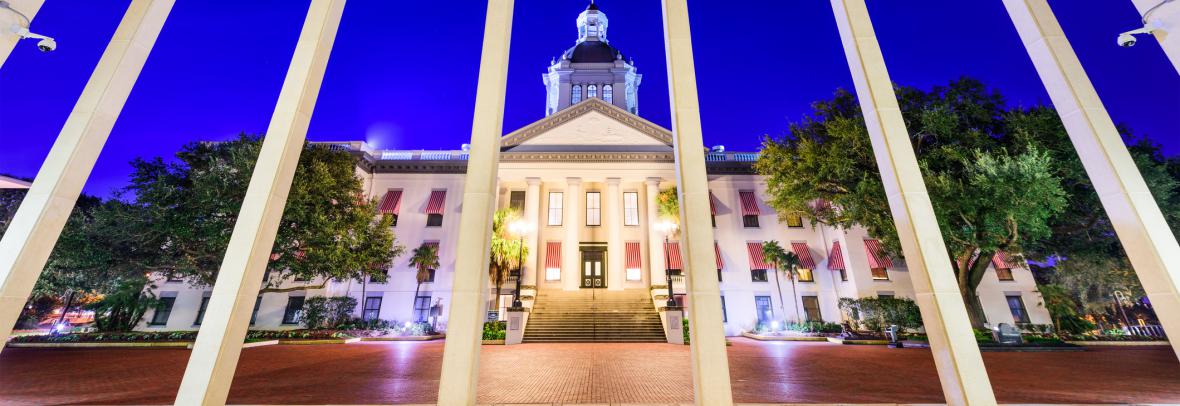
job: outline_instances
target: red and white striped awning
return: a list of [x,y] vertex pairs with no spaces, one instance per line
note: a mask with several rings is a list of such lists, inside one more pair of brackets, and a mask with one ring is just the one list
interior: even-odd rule
[[711,215],[716,216],[717,214],[716,203],[715,205],[716,198],[714,194],[710,191],[709,194],[709,203],[710,205]]
[[835,241],[832,246],[830,251],[828,265],[828,270],[844,270],[845,266],[843,261],[842,252],[841,246],[839,241]]
[[866,239],[864,242],[868,256],[868,260],[870,268],[892,268],[893,266],[890,258],[884,253],[879,241],[875,239]]
[[642,269],[641,248],[639,242],[625,242],[625,269]]
[[743,215],[760,215],[760,211],[754,191],[739,191]]
[[436,190],[431,193],[426,209],[426,214],[443,214],[445,207],[446,190]]
[[992,263],[994,268],[999,269],[1010,269],[1015,267],[1019,264],[1014,264],[1014,262],[1010,256],[1006,252],[999,250],[992,256]]
[[763,244],[758,242],[748,242],[747,247],[750,263],[750,267],[752,270],[757,269],[771,269],[771,267],[765,262],[762,251]]
[[432,241],[428,242],[424,242],[424,245],[434,247],[436,251],[436,255],[439,252],[440,248],[440,243],[436,241]]
[[560,241],[551,241],[546,243],[546,248],[545,269],[560,269],[562,261],[561,254],[561,247],[562,245]]
[[383,197],[378,207],[379,214],[391,214],[395,215],[399,214],[401,202],[402,190],[389,190]]
[[716,265],[718,270],[724,269],[724,264],[719,247],[718,243],[715,241],[715,251]]
[[666,257],[668,261],[666,269],[683,270],[683,262],[681,256],[679,242],[668,242],[665,247]]
[[805,269],[816,269],[816,264],[812,257],[810,250],[806,242],[792,242],[792,248],[794,252],[799,259],[801,264],[800,266]]

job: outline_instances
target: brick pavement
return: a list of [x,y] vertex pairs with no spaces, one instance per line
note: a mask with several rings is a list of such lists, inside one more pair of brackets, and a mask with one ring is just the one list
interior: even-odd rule
[[[690,403],[692,395],[687,347],[662,344],[530,344],[519,346],[484,346],[481,356],[480,403]],[[230,395],[231,404],[325,404],[428,403],[435,399],[443,342],[396,342],[317,346],[271,346],[244,350]],[[928,349],[893,350],[877,346],[842,346],[824,343],[762,343],[740,338],[728,349],[735,400],[742,403],[783,402],[937,403],[943,398]],[[182,374],[189,351],[172,349],[9,349],[0,354],[0,404],[25,405],[60,404],[170,404]],[[1000,401],[1008,403],[1180,403],[1180,366],[1169,347],[1133,347],[1065,353],[984,353],[984,357]]]

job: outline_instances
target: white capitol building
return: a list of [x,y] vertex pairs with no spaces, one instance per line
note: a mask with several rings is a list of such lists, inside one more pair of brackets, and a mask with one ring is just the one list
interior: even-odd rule
[[[497,208],[516,208],[533,227],[524,238],[529,251],[524,262],[522,295],[535,316],[528,329],[543,329],[545,311],[557,312],[599,299],[606,306],[623,305],[654,316],[666,293],[666,270],[683,268],[676,234],[672,234],[665,254],[665,234],[657,228],[657,193],[676,186],[671,131],[638,116],[638,89],[643,79],[629,59],[607,41],[608,19],[593,4],[577,18],[578,43],[551,64],[542,77],[547,92],[546,117],[506,135],[502,141]],[[766,182],[751,169],[758,153],[716,150],[706,152],[718,269],[682,270],[686,275],[719,277],[726,335],[737,335],[761,322],[821,321],[838,322],[848,317],[838,309],[838,299],[885,296],[914,298],[909,272],[901,259],[884,256],[877,242],[861,228],[839,229],[788,216],[784,223],[767,203]],[[347,281],[282,281],[284,288],[304,284],[321,288],[259,295],[251,329],[299,329],[298,314],[306,297],[350,295],[358,300],[357,316],[402,322],[429,319],[445,330],[456,256],[456,246],[467,157],[465,151],[377,150],[360,141],[332,143],[335,147],[349,150],[359,158],[357,171],[370,198],[378,199],[382,213],[396,215],[395,233],[400,244],[412,249],[426,243],[438,243],[440,265],[414,298],[416,269],[408,265],[409,254],[396,258],[389,268],[386,283]],[[1051,323],[1031,273],[1024,264],[1010,264],[996,257],[977,290],[989,324]],[[160,278],[153,289],[163,304],[145,315],[139,330],[192,330],[198,327],[213,288]],[[786,274],[771,269],[762,259],[760,243],[773,240],[799,255],[805,269],[793,287]],[[488,291],[489,312],[509,306],[515,283],[505,283],[500,299]],[[675,296],[685,293],[682,279],[673,283]],[[443,309],[432,316],[433,305]]]

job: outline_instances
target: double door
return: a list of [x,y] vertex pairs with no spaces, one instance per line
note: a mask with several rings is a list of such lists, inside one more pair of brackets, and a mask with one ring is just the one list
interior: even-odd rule
[[606,272],[605,265],[606,251],[581,251],[581,283],[580,288],[606,288]]

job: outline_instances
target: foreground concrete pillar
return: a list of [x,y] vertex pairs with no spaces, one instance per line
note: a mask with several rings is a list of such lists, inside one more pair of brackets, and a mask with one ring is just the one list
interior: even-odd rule
[[[1148,25],[1159,27],[1152,33],[1176,70],[1180,73],[1180,3],[1174,2],[1164,4],[1164,0],[1131,0]],[[1128,30],[1139,27],[1128,26]],[[1150,11],[1150,15],[1145,14]]]
[[523,218],[529,225],[525,240],[528,250],[525,263],[522,267],[524,275],[523,285],[535,285],[541,277],[537,260],[540,247],[538,240],[540,229],[542,225],[539,213],[541,195],[540,191],[541,179],[536,177],[527,177],[526,182],[526,191],[525,204],[523,212]]
[[1004,0],[1005,5],[1093,184],[1103,206],[1154,308],[1163,328],[1169,336],[1173,350],[1180,355],[1180,248],[1116,128],[1050,8],[1045,0]]
[[[19,24],[22,26],[27,23],[31,25],[33,19],[43,4],[45,0],[3,0],[7,2],[10,8],[24,15],[29,21],[26,22],[21,16],[6,10],[0,9],[0,67],[2,67],[13,49],[20,40],[19,36],[11,30],[12,25]],[[44,34],[52,36],[49,32]],[[35,42],[33,39],[28,41]],[[27,44],[31,46],[34,44]]]
[[495,207],[495,186],[502,130],[513,6],[513,0],[488,0],[474,115],[470,154],[462,201],[463,210],[460,221],[457,251],[472,255],[460,255],[456,262],[447,335],[442,363],[438,399],[438,405],[476,405],[479,364],[479,352],[482,336],[484,295],[487,291],[487,276],[492,218]]
[[689,309],[691,355],[695,404],[700,405],[728,405],[733,404],[730,381],[719,286],[716,276],[714,241],[711,219],[704,149],[701,128],[687,0],[663,0],[663,20],[667,60],[675,160],[679,191],[681,244],[684,254]]
[[937,222],[909,137],[864,0],[831,0],[833,10],[860,104],[909,271],[947,403],[951,405],[990,405],[996,402],[988,376],[982,360]]
[[66,222],[104,144],[129,95],[173,5],[174,0],[135,0],[131,4],[101,58],[21,204],[0,244],[0,344],[6,341]]
[[177,405],[225,405],[264,272],[270,256],[308,128],[346,0],[312,0],[273,114],[224,259],[218,274],[202,325],[196,340],[176,398]]

